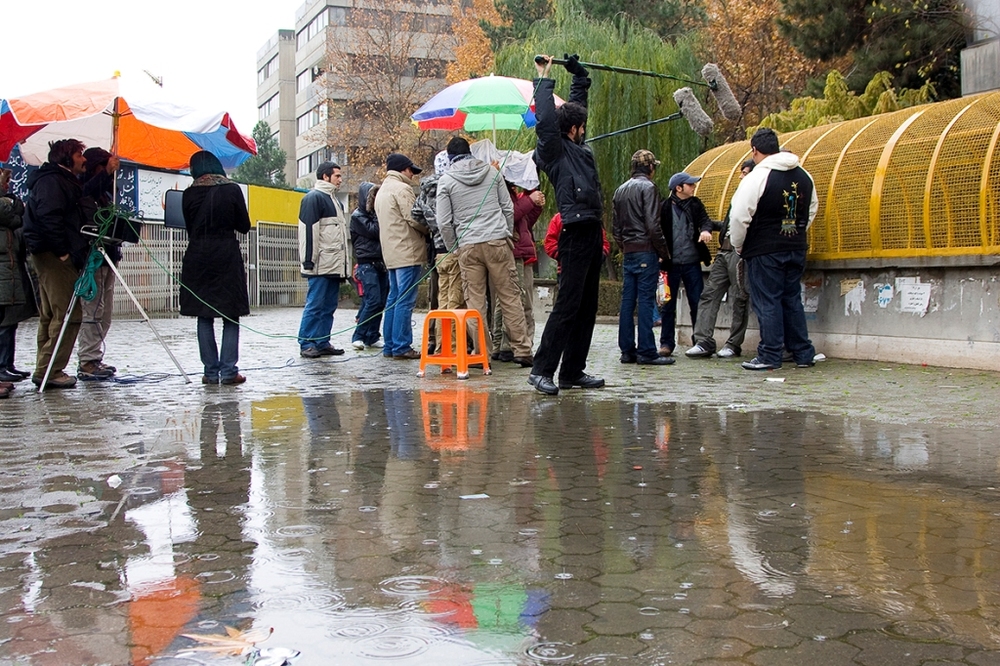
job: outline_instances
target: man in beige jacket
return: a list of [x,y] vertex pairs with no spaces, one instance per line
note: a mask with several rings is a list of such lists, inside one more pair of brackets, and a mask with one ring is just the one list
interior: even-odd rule
[[374,205],[379,222],[383,259],[389,274],[389,292],[383,322],[383,356],[401,360],[420,359],[420,353],[414,349],[411,319],[417,296],[417,285],[422,276],[423,265],[427,262],[427,245],[428,227],[414,220],[411,213],[416,197],[414,188],[418,185],[416,177],[422,170],[403,154],[392,153],[387,156],[386,164],[387,174],[379,189]]

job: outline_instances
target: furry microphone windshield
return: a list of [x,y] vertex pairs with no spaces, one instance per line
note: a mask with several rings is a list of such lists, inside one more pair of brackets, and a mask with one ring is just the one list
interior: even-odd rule
[[727,120],[736,121],[742,116],[742,110],[731,89],[716,64],[708,63],[702,69],[702,76],[706,80],[722,114]]
[[712,121],[702,108],[690,87],[684,87],[674,92],[673,97],[680,109],[680,112],[689,123],[692,129],[701,136],[708,136],[712,132],[714,125]]

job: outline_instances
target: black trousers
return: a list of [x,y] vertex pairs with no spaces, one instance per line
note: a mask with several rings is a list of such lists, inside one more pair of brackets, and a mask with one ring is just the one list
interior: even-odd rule
[[552,311],[545,326],[539,347],[535,355],[532,374],[553,377],[557,368],[561,379],[572,381],[578,379],[584,372],[592,338],[598,306],[600,274],[603,258],[603,239],[601,221],[565,224],[558,239],[558,256],[559,266],[558,291]]

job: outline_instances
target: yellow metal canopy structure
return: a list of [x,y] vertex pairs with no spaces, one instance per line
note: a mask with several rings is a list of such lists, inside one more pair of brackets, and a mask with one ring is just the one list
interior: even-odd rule
[[[779,135],[782,148],[797,154],[815,181],[820,207],[810,233],[809,259],[818,260],[1000,254],[1000,150],[1000,93],[988,93]],[[690,174],[703,177],[697,192],[713,218],[722,220],[739,181],[739,167],[749,156],[749,140],[721,146],[702,154],[686,168]]]

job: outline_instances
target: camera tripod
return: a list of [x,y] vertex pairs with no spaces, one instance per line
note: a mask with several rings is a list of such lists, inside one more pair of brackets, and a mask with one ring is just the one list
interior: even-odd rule
[[[160,343],[184,379],[185,383],[191,383],[191,380],[185,372],[177,359],[153,325],[147,313],[131,290],[116,266],[109,258],[103,246],[98,245],[93,251],[98,252],[103,255],[105,261],[140,313],[143,319],[149,326],[156,338]],[[75,289],[69,305],[64,315],[62,325],[51,355],[45,374],[38,388],[39,393],[44,391],[48,381],[56,354],[61,344],[72,313],[79,299],[79,295]]]

